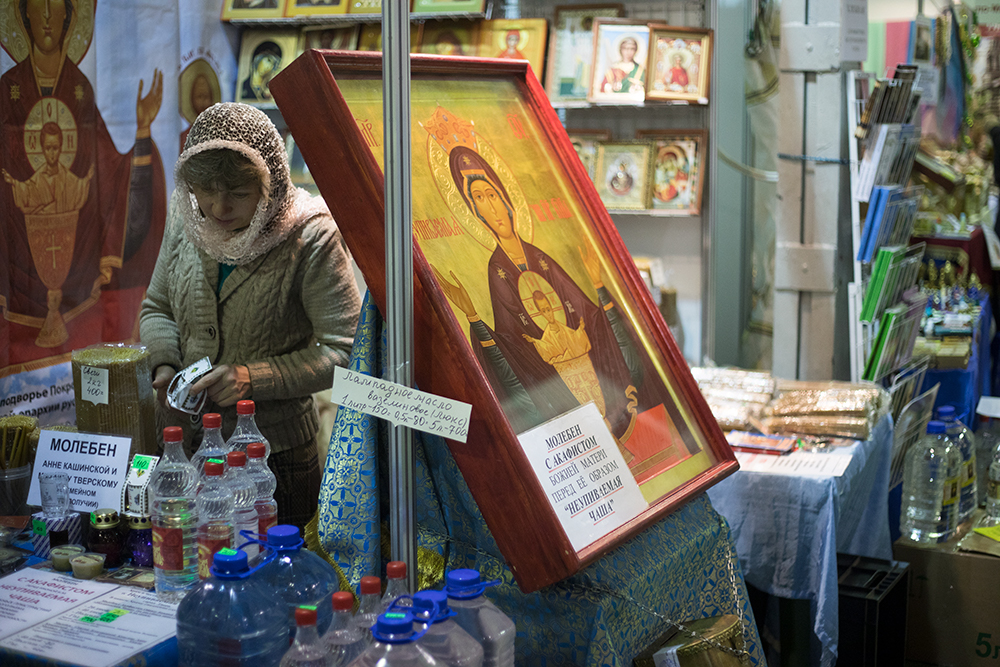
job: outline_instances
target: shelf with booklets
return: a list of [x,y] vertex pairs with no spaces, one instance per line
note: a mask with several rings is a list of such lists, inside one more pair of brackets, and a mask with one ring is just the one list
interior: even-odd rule
[[847,120],[849,124],[852,197],[852,233],[854,257],[854,281],[849,286],[852,379],[880,382],[893,392],[903,388],[909,392],[922,381],[922,371],[910,372],[911,368],[925,369],[927,365],[913,364],[912,353],[926,301],[916,285],[926,244],[909,245],[923,187],[908,185],[920,139],[920,128],[911,121],[917,109],[920,93],[914,86],[913,68],[901,64],[892,79],[877,79],[864,72],[849,72]]

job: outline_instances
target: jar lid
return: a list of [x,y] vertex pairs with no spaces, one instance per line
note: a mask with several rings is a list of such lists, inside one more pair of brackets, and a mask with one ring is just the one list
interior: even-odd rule
[[129,527],[134,530],[151,529],[151,519],[147,516],[131,516],[129,519]]
[[99,529],[107,529],[119,526],[120,521],[118,512],[111,508],[102,508],[95,511],[90,514],[90,522],[92,527]]

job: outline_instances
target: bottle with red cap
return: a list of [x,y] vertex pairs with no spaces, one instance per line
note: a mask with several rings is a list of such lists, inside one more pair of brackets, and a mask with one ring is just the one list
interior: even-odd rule
[[381,595],[382,595],[380,578],[375,576],[366,576],[361,579],[359,588],[360,592],[360,600],[358,613],[354,617],[355,626],[361,630],[367,640],[371,639],[371,629],[382,610]]
[[217,413],[207,413],[202,416],[203,436],[199,449],[193,454],[191,461],[203,481],[204,477],[204,465],[207,460],[214,459],[224,460],[228,450],[221,432],[221,415]]
[[229,486],[234,498],[234,547],[244,549],[252,562],[259,552],[259,547],[255,542],[251,542],[244,548],[243,546],[250,538],[243,537],[239,532],[247,531],[253,535],[257,534],[258,522],[255,504],[257,492],[256,485],[246,472],[247,454],[241,451],[234,451],[227,454],[228,467],[224,473],[224,480]]
[[280,667],[336,667],[327,647],[321,640],[317,630],[317,611],[315,606],[299,606],[295,612],[295,619],[297,627],[294,641],[292,645],[284,655],[280,663]]
[[260,442],[265,445],[265,460],[269,457],[271,450],[270,444],[260,431],[255,422],[255,403],[251,400],[242,400],[237,402],[237,424],[233,433],[226,442],[228,451],[246,451],[250,443]]
[[248,475],[256,484],[255,508],[258,522],[258,533],[265,537],[268,530],[277,524],[277,504],[274,498],[274,494],[276,487],[276,477],[267,465],[266,456],[266,449],[264,443],[251,443],[247,449],[248,460],[246,469]]
[[353,624],[353,609],[354,599],[351,593],[344,591],[339,591],[332,594],[333,617],[328,631],[323,635],[322,640],[327,647],[337,667],[348,665],[367,648],[368,642],[361,630]]
[[151,476],[148,488],[150,493],[155,585],[158,597],[164,601],[177,602],[198,583],[196,542],[197,516],[195,497],[199,474],[183,452],[183,430],[178,427],[166,427],[163,434],[164,452]]
[[387,564],[386,572],[387,576],[386,592],[382,595],[380,613],[387,610],[395,599],[401,596],[407,596],[411,595],[408,584],[406,563],[402,561],[392,561]]
[[233,547],[235,499],[232,490],[223,478],[224,466],[220,460],[211,459],[205,463],[205,480],[196,497],[197,510],[199,519],[197,536],[198,552],[198,575],[203,580],[209,578],[213,556],[220,550]]

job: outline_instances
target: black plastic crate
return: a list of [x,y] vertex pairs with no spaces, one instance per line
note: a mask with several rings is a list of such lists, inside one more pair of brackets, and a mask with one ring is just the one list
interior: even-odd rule
[[904,562],[883,560],[838,554],[839,615],[838,666],[849,667],[903,667],[909,578],[909,564]]

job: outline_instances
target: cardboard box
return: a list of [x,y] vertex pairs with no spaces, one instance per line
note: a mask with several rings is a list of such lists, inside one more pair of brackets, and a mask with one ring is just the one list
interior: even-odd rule
[[[911,575],[906,638],[906,659],[917,662],[960,667],[1000,663],[1000,557],[959,550],[959,544],[967,529],[958,537],[948,542],[928,547],[900,539],[894,546],[894,559],[909,562]],[[979,514],[970,523],[974,524]]]

